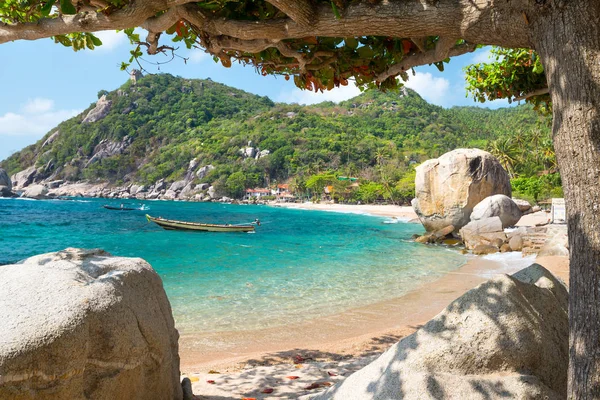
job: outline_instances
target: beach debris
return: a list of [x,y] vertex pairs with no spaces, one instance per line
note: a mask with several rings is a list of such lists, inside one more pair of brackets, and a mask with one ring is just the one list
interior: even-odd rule
[[302,368],[305,366],[302,364],[297,364],[296,363],[295,368],[300,369],[298,368]]
[[244,397],[242,397],[241,400],[257,400],[256,398]]
[[298,354],[293,357],[294,364],[300,364],[308,360],[312,360],[314,358],[310,357],[304,357],[299,354]]
[[306,390],[311,390],[319,388],[324,386],[327,387],[331,386],[333,384],[330,382],[315,382],[309,385],[304,388]]
[[274,389],[269,387],[265,388],[261,391],[261,393],[268,394],[273,393]]
[[191,376],[193,377],[189,377],[189,380],[192,382],[197,382],[199,381],[199,377],[195,376]]
[[213,370],[210,370],[209,369],[208,374],[220,374],[220,372],[218,371]]
[[300,379],[299,378],[299,376],[288,376],[285,378],[292,380]]
[[330,371],[326,372],[328,373],[328,375],[333,377],[334,376],[338,376],[338,374]]
[[206,382],[209,384],[214,384],[217,383],[213,380],[207,380]]

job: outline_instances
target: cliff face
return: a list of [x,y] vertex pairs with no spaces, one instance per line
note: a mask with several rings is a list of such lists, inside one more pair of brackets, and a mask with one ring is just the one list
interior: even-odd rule
[[42,183],[50,188],[64,181],[107,182],[114,186],[156,186],[161,179],[169,185],[182,180],[191,185],[185,193],[192,193],[196,184],[226,189],[229,177],[236,173],[236,180],[247,187],[263,186],[267,183],[327,171],[339,171],[375,181],[384,160],[394,171],[394,180],[398,180],[417,163],[458,147],[481,147],[485,142],[511,130],[532,128],[539,118],[530,108],[522,107],[494,111],[474,108],[445,109],[429,104],[413,91],[406,89],[393,93],[368,92],[338,105],[328,102],[313,106],[277,104],[266,98],[247,93],[209,80],[192,80],[161,74],[132,79],[113,92],[102,91],[100,98],[79,115],[61,123],[38,142],[0,162],[18,191],[32,184]]

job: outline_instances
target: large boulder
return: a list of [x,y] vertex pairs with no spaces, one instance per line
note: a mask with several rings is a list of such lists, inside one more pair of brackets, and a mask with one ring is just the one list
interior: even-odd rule
[[184,180],[181,180],[173,182],[169,189],[170,190],[176,192],[178,192],[185,188],[185,186],[189,183]]
[[94,108],[90,110],[86,116],[82,121],[82,123],[91,123],[96,122],[106,117],[110,111],[112,105],[112,101],[107,99],[106,95],[102,95],[98,100]]
[[211,171],[215,169],[216,168],[212,165],[206,165],[199,169],[196,173],[197,178],[201,180],[202,179],[208,175]]
[[0,398],[16,400],[42,399],[49,400],[80,399],[181,399],[182,393],[179,378],[178,333],[175,328],[170,306],[159,277],[149,264],[142,259],[115,257],[101,250],[66,249],[60,252],[35,256],[14,265],[7,265],[0,267],[0,308],[2,315],[0,330]]
[[36,185],[32,185],[27,187],[23,193],[22,196],[23,197],[34,199],[43,199],[47,198],[48,193],[48,189],[44,185],[38,184]]
[[488,245],[492,244],[498,240],[505,241],[507,237],[503,230],[501,221],[499,217],[492,217],[479,220],[472,221],[461,229],[459,233],[467,249],[473,249],[480,245]]
[[499,217],[502,222],[503,228],[514,226],[522,217],[522,212],[517,204],[509,197],[502,194],[489,196],[477,204],[473,209],[470,219],[472,220],[479,220],[492,217]]
[[503,275],[484,283],[460,297],[416,332],[397,343],[371,364],[350,376],[338,386],[333,387],[317,398],[346,400],[395,399],[549,399],[566,399],[567,389],[568,342],[568,293],[565,285],[541,266],[535,264],[511,276]]
[[8,197],[12,196],[12,182],[6,171],[4,169],[0,168],[0,197]]
[[414,209],[422,223],[427,231],[435,231],[450,225],[454,226],[457,231],[469,222],[471,213],[476,204],[491,195],[500,194],[511,195],[511,188],[508,174],[490,153],[477,149],[458,149],[443,155],[437,159],[428,160],[416,168],[416,175],[415,184],[416,196],[412,203]]
[[22,189],[32,183],[33,183],[37,173],[37,170],[35,166],[33,166],[14,174],[11,178],[12,184],[15,189]]

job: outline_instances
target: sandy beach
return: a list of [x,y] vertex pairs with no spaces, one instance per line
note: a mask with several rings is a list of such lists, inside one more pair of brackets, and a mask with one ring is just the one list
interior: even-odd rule
[[369,205],[371,204],[359,205],[338,204],[330,203],[315,203],[307,202],[305,203],[272,203],[269,205],[276,207],[281,207],[306,210],[312,210],[336,212],[347,213],[365,214],[369,215],[391,217],[395,217],[404,221],[410,221],[418,218],[416,214],[411,206],[381,205]]
[[[394,343],[413,332],[444,309],[451,302],[469,290],[498,274],[511,274],[537,261],[568,284],[568,257],[559,256],[522,258],[521,253],[505,253],[482,257],[470,256],[466,264],[397,298],[331,315],[281,327],[252,331],[222,332],[188,335],[182,335],[180,342],[181,369],[183,374],[191,379],[194,394],[200,399],[229,399],[252,398],[258,399],[285,398],[301,398],[322,391],[371,362]],[[397,218],[407,222],[417,217],[411,207],[387,205],[349,205],[304,203],[300,204],[278,204],[277,206],[301,209],[365,214]],[[547,213],[541,212],[525,216],[518,226],[531,226],[547,222]]]

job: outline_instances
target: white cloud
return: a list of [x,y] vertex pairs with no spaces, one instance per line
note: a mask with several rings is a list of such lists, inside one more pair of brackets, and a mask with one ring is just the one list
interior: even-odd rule
[[23,111],[31,114],[42,113],[47,112],[52,109],[54,105],[54,101],[50,99],[43,98],[39,98],[29,99],[23,107]]
[[490,59],[491,55],[491,52],[489,46],[488,48],[477,50],[474,54],[472,58],[472,62],[473,64],[484,63],[488,63],[493,60]]
[[114,49],[118,47],[122,44],[127,43],[127,36],[123,32],[109,31],[101,31],[94,34],[102,41],[102,46],[98,46],[97,50],[102,50],[109,51]]
[[426,101],[439,105],[446,105],[448,98],[450,86],[450,81],[444,78],[435,77],[429,72],[426,73],[416,72],[415,76],[409,74],[409,79],[404,85],[414,90],[422,96]]
[[50,99],[36,98],[27,102],[21,109],[20,113],[8,112],[0,116],[0,135],[7,136],[33,136],[40,137],[61,122],[80,113],[82,110],[54,110],[54,101]]
[[330,91],[326,91],[322,93],[316,93],[312,91],[297,89],[299,88],[294,88],[288,91],[280,93],[277,100],[282,102],[304,104],[314,104],[326,101],[340,102],[341,101],[347,100],[360,94],[360,89],[351,82],[346,86],[341,86]]
[[193,64],[197,64],[202,62],[209,58],[209,56],[204,50],[198,49],[193,49],[188,53],[187,57],[189,62]]

